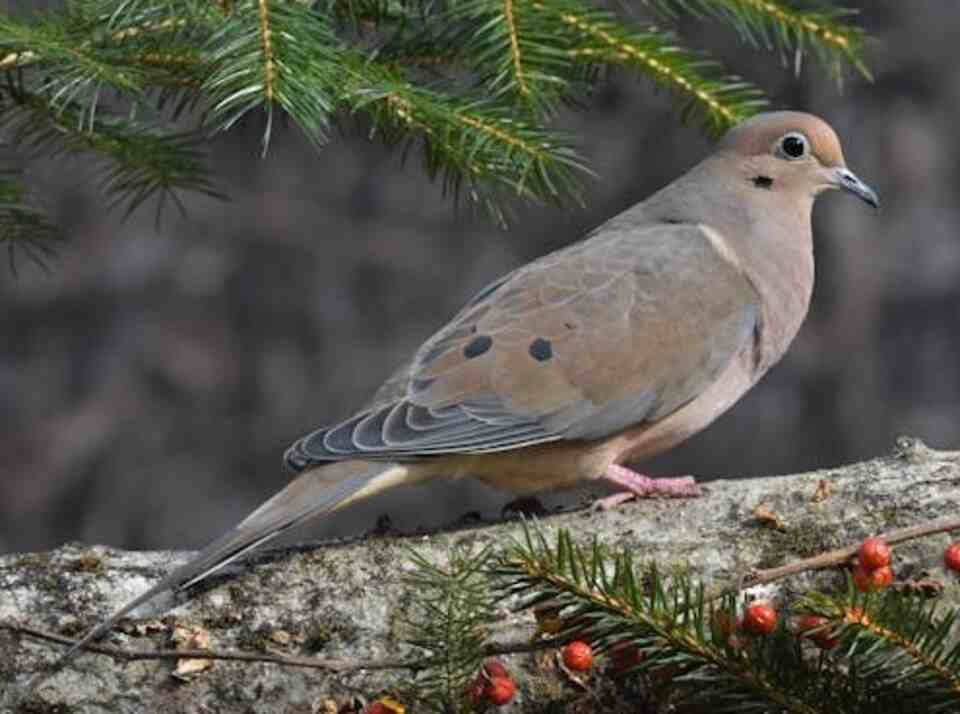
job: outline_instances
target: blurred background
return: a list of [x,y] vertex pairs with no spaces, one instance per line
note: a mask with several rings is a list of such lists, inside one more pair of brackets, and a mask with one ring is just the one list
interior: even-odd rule
[[[457,213],[417,166],[348,130],[318,155],[292,130],[276,131],[269,158],[259,159],[260,126],[252,123],[211,143],[212,162],[231,203],[188,197],[186,218],[169,209],[159,224],[149,209],[126,220],[108,211],[83,161],[32,164],[32,181],[69,238],[51,275],[25,265],[17,278],[0,274],[0,552],[49,549],[68,539],[138,548],[197,548],[233,524],[287,482],[280,460],[287,445],[305,432],[349,414],[370,397],[382,380],[477,289],[512,268],[568,243],[683,172],[710,149],[696,128],[678,126],[667,95],[653,93],[646,82],[620,73],[601,88],[583,111],[562,116],[601,178],[585,189],[586,209],[519,209],[508,233],[480,217]],[[839,130],[851,168],[880,192],[884,207],[878,215],[853,198],[831,193],[819,202],[814,215],[818,277],[811,314],[788,356],[759,386],[709,430],[647,467],[655,474],[693,473],[704,479],[795,472],[886,454],[898,434],[911,434],[943,449],[960,447],[960,8],[934,0],[862,2],[861,23],[878,39],[870,54],[875,84],[852,76],[841,94],[809,59],[798,78],[777,57],[742,45],[725,29],[693,24],[682,31],[765,88],[777,106],[820,113]],[[402,489],[319,525],[311,535],[360,534],[387,513],[395,526],[407,530],[449,522],[471,510],[494,513],[508,498],[467,482],[438,488]]]

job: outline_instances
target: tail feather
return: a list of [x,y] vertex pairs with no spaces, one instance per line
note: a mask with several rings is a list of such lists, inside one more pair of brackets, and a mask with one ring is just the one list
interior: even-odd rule
[[84,647],[107,633],[123,618],[135,609],[164,593],[181,591],[205,579],[226,565],[295,526],[315,516],[335,511],[356,500],[368,497],[407,480],[409,472],[403,465],[353,461],[333,463],[304,472],[235,527],[205,548],[191,560],[175,569],[146,591],[127,603],[74,644],[53,664],[28,685],[27,691],[31,690],[41,681],[63,667]]

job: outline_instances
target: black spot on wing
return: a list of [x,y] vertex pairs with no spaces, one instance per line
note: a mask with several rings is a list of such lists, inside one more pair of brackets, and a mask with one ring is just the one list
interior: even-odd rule
[[752,179],[753,185],[759,188],[767,189],[771,189],[774,182],[772,178],[767,176],[759,175]]
[[491,337],[487,335],[480,335],[473,339],[464,347],[463,354],[468,360],[479,356],[485,353],[491,348],[493,341]]
[[552,358],[553,354],[551,341],[543,338],[537,338],[529,345],[529,354],[536,360],[542,362],[546,361]]

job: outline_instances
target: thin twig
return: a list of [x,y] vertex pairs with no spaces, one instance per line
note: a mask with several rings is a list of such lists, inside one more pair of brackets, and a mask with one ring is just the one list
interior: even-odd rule
[[[708,594],[705,599],[710,601],[747,588],[776,581],[791,575],[837,566],[846,563],[857,554],[860,543],[829,551],[812,557],[799,560],[773,568],[753,571],[733,585],[724,586]],[[881,535],[888,543],[895,544],[935,534],[960,530],[960,517],[954,517],[899,529]]]
[[[296,656],[271,653],[254,653],[229,650],[187,649],[167,650],[131,649],[94,643],[82,647],[85,651],[102,654],[127,661],[195,659],[271,663],[286,666],[325,670],[340,673],[348,673],[363,670],[393,670],[397,669],[416,670],[423,669],[429,662],[423,658],[409,659],[382,659],[369,661]],[[488,644],[484,648],[485,656],[532,652],[558,647],[558,643],[549,641],[508,641]],[[77,640],[41,629],[14,623],[0,622],[0,628],[38,639],[68,646],[74,645]]]

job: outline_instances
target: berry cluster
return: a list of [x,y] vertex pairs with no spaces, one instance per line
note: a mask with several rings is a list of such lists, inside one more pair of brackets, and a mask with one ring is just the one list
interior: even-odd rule
[[467,689],[466,697],[475,708],[480,709],[487,705],[504,706],[512,700],[516,692],[516,686],[509,672],[500,660],[493,658],[489,658],[484,663],[479,674]]
[[859,549],[856,564],[853,571],[853,578],[855,586],[862,592],[868,592],[881,590],[890,586],[895,578],[891,567],[892,557],[892,550],[885,540],[881,538],[875,537],[865,539]]

